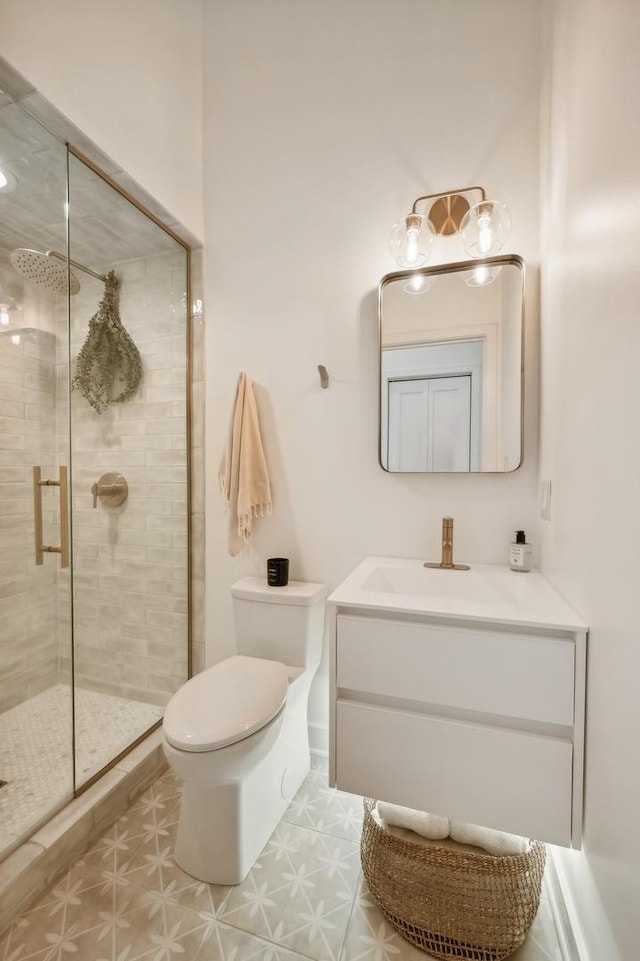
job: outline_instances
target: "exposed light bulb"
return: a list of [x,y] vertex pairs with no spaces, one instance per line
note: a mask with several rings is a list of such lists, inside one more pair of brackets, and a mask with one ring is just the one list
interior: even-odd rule
[[498,201],[483,200],[469,209],[462,220],[460,230],[466,252],[472,257],[479,258],[495,255],[501,250],[511,228],[511,220],[508,210],[504,204]]
[[488,211],[482,211],[478,219],[478,248],[480,253],[484,256],[490,253],[493,244],[493,240],[491,226],[491,218]]
[[410,264],[416,264],[420,258],[418,243],[418,229],[415,227],[409,227],[406,232],[406,240],[404,246],[404,259]]
[[434,228],[428,219],[422,215],[412,212],[392,227],[389,243],[391,255],[400,267],[414,268],[422,266],[428,259],[435,235]]

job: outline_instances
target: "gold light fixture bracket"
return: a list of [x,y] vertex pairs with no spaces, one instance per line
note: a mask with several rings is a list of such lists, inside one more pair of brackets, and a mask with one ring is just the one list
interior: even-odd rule
[[422,196],[415,200],[412,209],[412,214],[421,213],[427,215],[437,235],[444,236],[451,236],[459,232],[461,223],[465,215],[471,206],[485,200],[486,196],[484,188],[476,186]]
[[453,235],[458,232],[462,219],[470,207],[469,202],[460,194],[451,194],[436,200],[429,212],[429,218],[437,234],[445,236]]

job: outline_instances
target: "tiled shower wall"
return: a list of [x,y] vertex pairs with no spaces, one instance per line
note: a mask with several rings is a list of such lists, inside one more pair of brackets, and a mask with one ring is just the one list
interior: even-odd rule
[[[187,587],[188,583],[186,383],[187,369],[186,277],[183,251],[113,266],[120,280],[120,316],[140,352],[144,376],[137,394],[129,401],[113,404],[99,415],[76,389],[72,393],[72,498],[74,566],[75,678],[80,686],[162,705],[187,675]],[[103,289],[102,284],[80,274],[81,290],[72,300],[71,356],[74,361],[88,332],[88,321],[96,311]],[[121,507],[93,506],[91,487],[105,471],[123,474],[129,486],[128,498]],[[61,580],[61,612],[68,622],[68,580]],[[59,403],[64,403],[65,357],[59,358]],[[69,649],[63,644],[59,653],[64,674],[70,672]]]
[[[27,299],[9,314],[13,333],[0,326],[0,527],[0,618],[3,628],[3,642],[0,646],[0,712],[55,684],[58,677],[58,642],[56,611],[56,581],[59,556],[48,555],[41,566],[35,564],[34,543],[33,465],[41,465],[43,478],[57,478],[55,466],[55,339],[53,333],[38,328],[43,313],[37,299]],[[45,543],[59,544],[58,488],[42,491]],[[6,262],[6,252],[0,252],[2,263]]]

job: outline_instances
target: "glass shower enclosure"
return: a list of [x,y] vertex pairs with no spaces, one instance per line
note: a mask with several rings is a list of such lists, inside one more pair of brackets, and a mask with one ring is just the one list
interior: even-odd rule
[[189,675],[189,250],[186,244],[82,156],[52,135],[8,96],[0,95],[0,857],[4,856],[160,722],[166,700]]

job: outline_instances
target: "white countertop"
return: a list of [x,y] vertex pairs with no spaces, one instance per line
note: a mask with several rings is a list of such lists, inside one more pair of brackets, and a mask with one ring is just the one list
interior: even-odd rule
[[584,632],[588,627],[539,572],[516,572],[499,565],[472,564],[469,571],[425,568],[422,560],[397,558],[366,557],[328,597],[327,603],[344,607],[370,609],[394,613],[440,615],[462,619],[498,622],[525,627],[540,627]]

